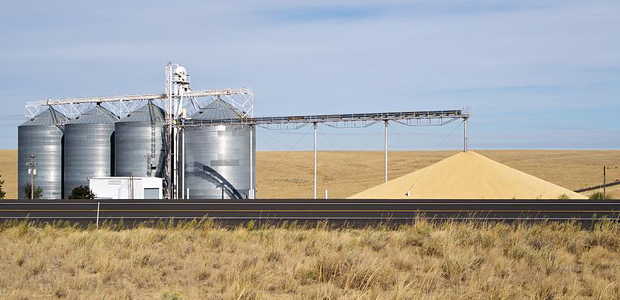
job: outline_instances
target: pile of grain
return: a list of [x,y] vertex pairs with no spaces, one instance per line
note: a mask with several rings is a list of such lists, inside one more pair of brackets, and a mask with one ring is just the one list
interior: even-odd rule
[[473,151],[468,151],[451,156],[432,165],[349,197],[354,199],[458,199],[556,199],[564,195],[572,199],[583,199],[587,197],[507,166],[487,158]]

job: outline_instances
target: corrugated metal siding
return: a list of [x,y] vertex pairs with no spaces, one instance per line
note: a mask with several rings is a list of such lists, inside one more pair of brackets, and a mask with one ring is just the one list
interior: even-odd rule
[[53,111],[57,119],[52,118],[52,111],[49,109],[31,119],[18,127],[18,198],[28,198],[24,191],[23,187],[31,181],[27,165],[30,160],[30,155],[35,155],[37,174],[35,178],[35,187],[41,187],[43,191],[41,199],[58,199],[62,198],[62,166],[63,150],[62,152],[63,131],[55,125],[55,120],[64,123],[68,120],[65,116],[58,112]]
[[113,172],[113,156],[114,122],[118,119],[111,112],[100,106],[96,107],[84,114],[79,119],[69,122],[65,127],[65,152],[64,187],[64,196],[67,197],[76,186],[83,185],[88,185],[88,177],[99,177],[112,176]]
[[[164,126],[164,111],[160,108],[154,105],[146,105],[125,117],[115,124],[115,176],[131,176],[133,171],[133,176],[141,177],[145,177],[149,176],[149,167],[151,160],[154,168],[151,175],[154,177],[162,177],[164,164],[163,146]],[[152,129],[151,120],[154,121],[155,138],[154,143],[155,147],[154,151],[155,157],[150,159],[152,148]]]
[[[194,199],[204,198],[209,199],[217,199],[222,198],[222,190],[219,183],[224,180],[238,192],[237,197],[247,198],[250,186],[255,186],[255,174],[251,185],[250,182],[250,126],[233,125],[235,126],[204,126],[187,128],[185,134],[185,187],[189,189],[189,198]],[[216,100],[192,116],[192,118],[205,120],[212,119],[222,119],[237,118],[241,115],[229,105],[220,100]],[[255,152],[255,133],[252,137],[253,153]],[[226,192],[223,198],[231,198],[236,196]],[[251,161],[255,173],[255,153]]]

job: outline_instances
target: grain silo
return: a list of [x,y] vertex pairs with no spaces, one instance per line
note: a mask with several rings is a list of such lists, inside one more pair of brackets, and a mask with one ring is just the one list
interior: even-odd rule
[[107,177],[113,175],[113,163],[114,123],[119,120],[113,113],[97,104],[94,108],[85,113],[65,125],[64,196],[67,197],[76,186],[83,185],[88,185],[88,179],[91,177]]
[[[189,192],[189,199],[227,199],[248,198],[250,188],[254,189],[256,176],[250,173],[255,171],[255,139],[254,128],[247,125],[207,125],[209,120],[237,119],[242,117],[241,113],[229,104],[220,99],[216,99],[212,102],[191,116],[192,119],[205,121],[202,126],[185,128],[185,187]],[[249,183],[252,177],[252,184]]]
[[34,159],[36,166],[35,188],[42,187],[42,192],[41,199],[62,199],[62,160],[63,126],[69,120],[63,115],[51,107],[27,121],[18,127],[18,192],[19,198],[28,198],[24,189],[25,185],[30,184],[32,178],[28,171],[29,167],[27,165],[30,161],[30,156],[35,155]]
[[149,103],[141,108],[133,112],[115,124],[115,176],[126,176],[145,177],[162,177],[165,157],[163,143],[165,114],[163,110],[149,101]]

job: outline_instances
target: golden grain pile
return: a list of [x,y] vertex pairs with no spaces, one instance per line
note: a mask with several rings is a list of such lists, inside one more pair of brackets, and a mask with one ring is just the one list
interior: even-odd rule
[[[513,168],[571,190],[602,184],[602,165],[620,165],[620,151],[616,150],[593,151],[571,150],[493,150],[491,151],[476,151],[488,158]],[[384,183],[384,153],[379,151],[319,151],[318,156],[318,194],[321,199],[328,189],[330,198],[345,198],[380,184]],[[261,198],[308,198],[313,196],[313,161],[312,152],[259,152],[257,166],[257,195]],[[438,162],[460,151],[394,151],[389,153],[389,179],[394,179]],[[620,180],[620,168],[608,171],[608,180]],[[620,186],[607,190],[620,199]]]
[[467,151],[453,155],[434,164],[356,194],[349,198],[356,199],[555,199],[562,197],[573,199],[586,199],[587,197],[489,159],[473,151]]
[[5,299],[620,299],[620,224],[612,222],[601,222],[593,229],[586,229],[574,223],[524,225],[455,223],[435,224],[419,221],[413,225],[394,230],[379,228],[370,229],[288,228],[277,227],[256,229],[248,228],[225,229],[214,227],[208,222],[201,224],[185,224],[180,227],[86,230],[52,227],[33,227],[22,224],[2,227],[0,233],[0,298]]

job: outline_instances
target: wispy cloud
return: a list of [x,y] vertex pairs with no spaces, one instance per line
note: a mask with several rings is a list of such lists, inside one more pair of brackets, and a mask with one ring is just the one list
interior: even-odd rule
[[299,22],[334,21],[340,21],[361,20],[372,17],[378,16],[385,12],[381,7],[375,6],[353,7],[347,7],[341,6],[339,7],[329,6],[327,7],[304,7],[275,10],[260,11],[258,12],[268,19],[277,21],[294,22]]
[[555,131],[567,131],[571,132],[580,131],[594,131],[601,130],[601,128],[591,127],[532,127],[533,129],[537,129]]

